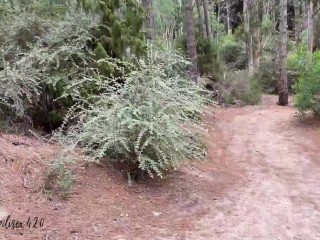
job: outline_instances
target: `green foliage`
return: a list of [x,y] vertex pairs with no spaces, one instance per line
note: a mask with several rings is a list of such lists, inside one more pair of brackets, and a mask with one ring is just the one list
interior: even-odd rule
[[221,41],[224,37],[226,34],[225,29],[225,25],[219,21],[215,12],[213,10],[210,14],[211,20],[212,32],[213,30],[215,37],[215,41],[216,39],[217,43]]
[[1,25],[0,32],[5,39],[0,49],[3,62],[3,69],[0,68],[0,102],[14,111],[17,115],[21,116],[26,113],[34,120],[36,125],[50,125],[47,130],[52,130],[52,126],[59,126],[62,122],[63,114],[63,109],[71,106],[75,102],[73,91],[81,91],[84,95],[89,89],[78,89],[74,86],[70,89],[66,87],[71,82],[75,79],[82,79],[92,70],[93,60],[90,50],[87,45],[92,38],[90,31],[98,28],[99,21],[99,17],[91,15],[87,15],[80,11],[70,11],[58,21],[54,21],[49,19],[44,19],[32,13],[27,12],[21,13],[19,17],[15,16],[8,18]]
[[110,56],[117,58],[122,58],[126,56],[126,52],[129,48],[131,52],[136,56],[140,56],[144,54],[146,50],[146,45],[144,39],[144,34],[142,30],[143,23],[145,18],[144,11],[140,3],[136,0],[124,0],[120,1],[114,0],[104,0],[100,1],[88,0],[77,0],[78,6],[82,8],[87,12],[96,13],[101,16],[101,24],[99,29],[100,31],[95,33],[96,42],[100,43],[108,54]]
[[[143,35],[141,31],[143,14],[140,6],[134,1],[127,0],[118,4],[112,3],[102,8],[94,4],[96,9],[85,14],[81,9],[76,9],[70,1],[70,6],[51,1],[50,6],[42,1],[31,1],[29,5],[23,5],[15,3],[15,9],[3,8],[7,15],[0,24],[1,47],[0,52],[0,76],[4,76],[0,80],[1,84],[0,91],[0,103],[20,116],[26,113],[33,119],[35,125],[44,126],[46,130],[50,131],[60,125],[66,109],[73,105],[78,99],[78,94],[88,97],[94,92],[99,92],[99,86],[86,76],[98,74],[108,76],[118,74],[117,77],[121,77],[116,70],[115,66],[99,61],[108,55],[124,58],[129,47],[132,53],[138,54],[144,51]],[[81,85],[73,85],[74,79],[83,81]],[[65,11],[56,13],[57,8],[62,6]],[[43,9],[55,14],[44,15]],[[122,17],[117,15],[121,9]]]
[[99,160],[104,157],[108,157],[108,159],[123,162],[128,168],[129,175],[139,171],[148,173],[151,177],[155,175],[160,176],[166,171],[176,168],[181,161],[189,159],[195,160],[204,158],[205,152],[205,145],[203,141],[204,128],[201,119],[207,98],[201,93],[205,91],[196,86],[185,74],[188,63],[180,56],[168,51],[164,52],[151,48],[148,57],[138,61],[132,71],[126,74],[126,81],[120,87],[115,80],[113,85],[102,85],[107,90],[98,96],[94,102],[86,107],[77,106],[74,111],[70,111],[69,118],[79,116],[77,124],[69,128],[66,136],[59,132],[55,135],[64,145],[73,146],[81,145],[89,155]]
[[70,193],[70,191],[73,185],[75,180],[74,175],[65,165],[69,162],[73,162],[73,159],[69,156],[64,153],[62,153],[51,163],[48,175],[46,179],[45,185],[43,190],[44,192],[50,200],[52,200],[54,195],[59,194],[61,198],[65,200],[69,197]]
[[156,9],[155,20],[155,29],[157,32],[158,36],[160,36],[164,34],[166,30],[167,29],[171,27],[175,24],[178,24],[182,22],[182,17],[181,6],[176,1],[172,0],[155,0],[154,2],[153,0],[154,6],[155,11]]
[[[33,119],[36,126],[45,126],[46,130],[50,131],[60,125],[65,111],[78,100],[78,95],[89,98],[91,94],[96,93],[100,91],[96,81],[91,81],[86,77],[97,75],[107,76],[116,75],[119,79],[121,75],[114,65],[100,60],[110,55],[119,58],[127,58],[128,49],[137,56],[146,50],[141,29],[143,20],[142,7],[135,1],[126,0],[118,4],[117,1],[108,1],[108,5],[100,6],[93,2],[92,8],[79,4],[86,9],[87,13],[75,7],[70,1],[66,6],[51,0],[49,6],[40,1],[31,1],[29,5],[15,4],[15,8],[10,10],[5,9],[8,16],[1,22],[0,29],[1,56],[0,65],[0,103],[20,116],[26,113]],[[55,12],[54,16],[46,16],[42,10],[49,9],[57,9],[63,6],[65,11]],[[82,84],[74,84],[74,80],[81,80]]]
[[207,39],[200,37],[198,38],[197,44],[198,62],[199,70],[201,75],[215,75],[215,73],[219,72],[220,64],[219,66],[219,61],[217,60],[218,56],[218,53],[217,46],[213,44],[213,42]]
[[301,33],[300,35],[301,39],[301,43],[304,45],[307,45],[308,43],[308,29],[304,29]]
[[61,189],[61,195],[62,199],[67,199],[70,193],[70,190],[73,185],[74,181],[74,178],[72,172],[68,170],[67,169],[64,164],[60,163],[58,169],[58,176],[57,180],[59,185]]
[[290,71],[294,71],[299,73],[304,71],[308,64],[310,59],[312,58],[312,56],[310,52],[308,52],[308,48],[306,44],[300,44],[300,45],[296,47],[293,51],[289,53],[288,58],[288,67]]
[[276,63],[273,61],[271,56],[266,55],[266,57],[264,57],[261,59],[260,66],[260,70],[259,75],[258,77],[262,85],[264,93],[273,94],[277,93],[277,75],[274,74],[274,68]]
[[[295,90],[297,93],[295,101],[299,112],[303,114],[310,110],[314,112],[314,114],[320,117],[320,78],[319,80],[320,72],[320,52],[315,52],[312,57],[308,57],[308,54],[304,52],[300,52],[298,59],[300,59],[299,64],[300,66],[296,68],[301,69],[299,81],[295,84]],[[302,56],[305,56],[304,61]]]
[[261,23],[261,29],[263,34],[266,35],[271,34],[272,28],[273,22],[272,24],[271,16],[269,15],[265,15],[264,18]]
[[220,54],[221,60],[223,60],[226,65],[231,69],[236,70],[243,70],[246,68],[247,64],[247,58],[245,50],[245,47],[243,43],[235,41],[233,35],[230,35],[225,37],[220,47]]
[[39,85],[37,81],[39,80],[39,73],[29,65],[31,65],[27,58],[22,58],[13,65],[9,66],[5,62],[4,69],[0,71],[0,114],[8,115],[1,111],[7,108],[11,110],[18,116],[23,116],[25,112],[27,106],[31,104],[34,97],[38,95],[39,91]]
[[260,103],[262,94],[262,87],[260,82],[256,78],[250,77],[246,71],[240,71],[236,72],[229,72],[225,73],[223,79],[219,81],[217,86],[219,93],[219,98],[223,99],[224,103],[228,104],[232,104],[234,103],[244,105],[256,105]]
[[244,29],[243,25],[238,26],[235,30],[234,35],[233,33],[234,38],[238,40],[240,42],[246,42],[247,38],[247,34]]
[[240,100],[243,104],[248,105],[257,105],[261,103],[262,92],[262,88],[261,84],[257,78],[249,78],[248,81],[249,81],[248,85],[249,87],[244,91],[240,95]]
[[[222,74],[222,69],[223,67],[221,61],[219,61],[218,56],[219,53],[218,46],[212,41],[202,37],[200,33],[197,36],[197,52],[198,68],[201,76],[202,75],[208,75],[212,78],[216,80],[220,79]],[[176,47],[180,52],[186,56],[188,56],[187,51],[187,41],[185,36],[181,36],[176,42]]]

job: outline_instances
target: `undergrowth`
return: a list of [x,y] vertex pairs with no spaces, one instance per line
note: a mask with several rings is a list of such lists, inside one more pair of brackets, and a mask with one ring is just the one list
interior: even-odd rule
[[[149,55],[144,59],[136,60],[135,64],[130,64],[131,71],[127,73],[116,64],[119,70],[125,74],[125,83],[119,83],[116,79],[110,78],[102,80],[98,75],[93,80],[100,83],[100,89],[104,90],[98,95],[92,95],[89,102],[84,98],[81,104],[75,105],[69,112],[66,122],[71,119],[77,119],[77,124],[73,125],[67,129],[66,134],[63,134],[63,127],[54,136],[65,146],[82,146],[87,154],[97,160],[106,159],[124,163],[130,176],[134,178],[137,172],[145,172],[151,177],[157,176],[162,177],[164,173],[176,168],[181,161],[189,159],[194,160],[204,159],[206,152],[206,145],[204,141],[205,127],[201,120],[206,103],[210,101],[206,97],[205,91],[193,83],[186,74],[186,70],[189,63],[182,56],[170,51],[161,52],[157,49],[149,48]],[[109,57],[102,60],[112,62]],[[123,66],[129,64],[122,61]]]
[[306,51],[301,51],[297,58],[299,59],[297,67],[300,71],[300,76],[298,81],[295,85],[295,90],[297,94],[296,95],[295,104],[301,114],[305,114],[308,111],[312,111],[316,116],[320,117],[320,81],[319,77],[320,73],[320,52],[316,52],[311,55],[306,53]]

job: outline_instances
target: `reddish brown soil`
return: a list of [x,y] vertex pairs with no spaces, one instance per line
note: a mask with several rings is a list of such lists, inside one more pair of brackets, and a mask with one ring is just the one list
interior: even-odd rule
[[207,118],[212,144],[209,149],[208,161],[185,164],[176,172],[165,179],[133,184],[130,188],[119,172],[111,168],[93,164],[71,166],[76,174],[76,180],[69,199],[65,201],[56,196],[50,201],[42,191],[46,175],[48,171],[47,166],[57,150],[56,146],[43,143],[35,139],[10,135],[0,135],[0,217],[10,214],[11,218],[23,221],[30,217],[45,218],[43,228],[6,229],[0,226],[0,239],[117,239],[298,239],[320,239],[320,124],[311,118],[299,123],[295,116],[295,110],[291,107],[282,107],[275,105],[276,97],[266,96],[262,106],[223,109],[211,108]]

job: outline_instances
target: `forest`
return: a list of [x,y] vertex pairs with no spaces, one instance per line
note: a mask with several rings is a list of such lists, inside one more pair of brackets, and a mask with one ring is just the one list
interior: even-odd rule
[[67,239],[264,239],[277,240],[320,239],[320,40],[320,1],[313,0],[0,0],[0,174],[0,239],[44,239],[48,240]]

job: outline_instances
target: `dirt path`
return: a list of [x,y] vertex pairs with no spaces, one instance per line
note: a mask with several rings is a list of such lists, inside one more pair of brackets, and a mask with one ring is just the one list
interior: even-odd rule
[[48,240],[67,239],[87,240],[124,239],[173,239],[255,240],[320,240],[320,124],[311,120],[300,123],[295,117],[295,110],[291,107],[275,106],[276,97],[265,96],[263,106],[221,109],[212,108],[213,115],[207,115],[208,125],[213,128],[210,132],[210,140],[215,144],[209,148],[208,162],[186,164],[178,171],[165,179],[136,184],[131,187],[121,178],[121,174],[108,167],[91,164],[75,165],[71,167],[76,175],[76,180],[68,200],[64,201],[55,196],[50,201],[42,190],[48,163],[54,154],[55,147],[26,137],[0,134],[0,171],[2,175],[0,182],[0,215],[3,215],[3,206],[13,219],[25,220],[29,217],[45,218],[44,227],[33,229],[6,229],[0,226],[0,240],[29,240],[44,239]]
[[242,109],[229,109],[218,113],[218,129],[222,130],[224,135],[228,141],[227,149],[232,156],[234,167],[245,170],[245,177],[240,180],[241,184],[236,185],[219,201],[212,206],[210,212],[197,225],[199,230],[189,235],[190,239],[278,239],[316,240],[320,238],[320,127],[311,122],[305,123],[298,123],[294,117],[295,111],[292,107],[274,106],[275,98],[269,96],[264,98],[264,105],[260,107],[253,107]]

